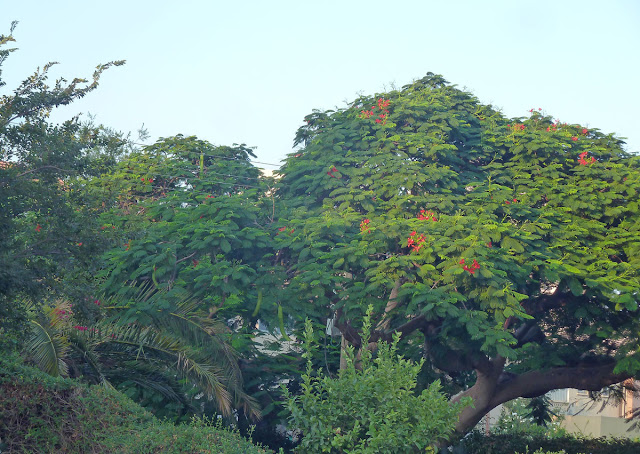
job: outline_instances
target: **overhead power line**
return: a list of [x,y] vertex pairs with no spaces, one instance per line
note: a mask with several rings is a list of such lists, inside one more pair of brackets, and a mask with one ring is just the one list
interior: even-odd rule
[[[247,160],[238,158],[228,157],[218,155],[214,155],[204,154],[205,157],[211,157],[221,159],[237,161],[244,162],[248,162],[252,164],[257,164],[271,166],[280,168],[283,164],[281,163],[277,164],[254,160]],[[132,144],[141,146],[145,147],[149,147],[153,145],[137,143]]]

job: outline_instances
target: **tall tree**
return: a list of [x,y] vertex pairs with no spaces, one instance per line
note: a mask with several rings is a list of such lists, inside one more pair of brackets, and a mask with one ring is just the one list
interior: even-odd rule
[[[162,139],[123,160],[107,175],[95,182],[96,189],[111,210],[102,215],[104,236],[116,236],[121,243],[105,254],[106,266],[103,271],[105,292],[128,304],[126,317],[146,325],[159,312],[167,312],[172,296],[188,293],[211,320],[235,321],[234,330],[218,335],[237,349],[243,361],[261,354],[252,347],[251,339],[258,316],[264,320],[277,320],[278,310],[259,311],[263,294],[277,293],[281,280],[271,258],[274,217],[272,194],[268,191],[273,180],[261,176],[261,171],[252,165],[253,150],[243,145],[216,146],[194,137],[177,136]],[[139,285],[146,285],[158,293],[152,301],[142,300],[128,303]],[[265,369],[261,369],[254,391],[266,381]]]
[[[70,82],[60,79],[52,86],[47,85],[48,72],[53,63],[47,64],[23,82],[11,93],[0,96],[0,318],[3,324],[0,329],[9,330],[21,312],[17,309],[16,294],[26,294],[35,298],[39,291],[60,289],[64,274],[83,268],[90,271],[94,262],[92,258],[99,249],[95,242],[87,241],[92,235],[89,228],[91,216],[86,210],[74,179],[100,170],[95,165],[96,150],[108,150],[112,158],[122,150],[123,141],[121,137],[103,128],[80,122],[78,116],[61,124],[51,124],[47,118],[55,107],[69,104],[96,89],[102,73],[111,66],[122,65],[122,60],[98,66],[90,81],[76,78]],[[0,36],[0,90],[6,85],[2,78],[1,68],[15,49],[7,47],[14,41],[12,34],[16,23],[12,23],[11,34]]]
[[[376,340],[388,340],[397,332],[414,347],[418,343],[432,373],[463,390],[457,398],[471,396],[475,406],[464,409],[456,429],[463,434],[494,407],[513,398],[539,396],[555,388],[573,387],[595,390],[635,375],[640,369],[637,306],[640,285],[639,158],[624,152],[622,140],[598,130],[560,122],[534,108],[527,118],[509,119],[438,76],[431,74],[399,90],[357,99],[346,108],[310,114],[295,138],[302,148],[287,158],[277,192],[282,225],[288,234],[277,236],[277,247],[286,275],[277,298],[287,314],[324,320],[332,317],[347,342],[359,348],[374,348]],[[369,304],[376,308],[370,346],[362,346],[357,326]]]
[[179,136],[161,140],[122,161],[111,175],[102,177],[98,185],[107,189],[106,201],[110,199],[114,210],[103,217],[106,227],[125,229],[123,244],[108,253],[105,287],[108,293],[130,294],[129,283],[146,283],[166,291],[177,289],[186,290],[206,304],[212,315],[221,309],[229,317],[237,316],[238,306],[246,312],[255,306],[258,290],[253,283],[270,241],[268,226],[272,221],[264,207],[268,184],[249,160],[254,152],[245,146],[215,146],[194,137]]

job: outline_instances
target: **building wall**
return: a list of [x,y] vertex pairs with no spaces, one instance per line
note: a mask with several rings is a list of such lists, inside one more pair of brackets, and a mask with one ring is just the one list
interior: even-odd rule
[[640,437],[640,432],[637,428],[630,430],[632,426],[626,418],[603,416],[571,415],[566,415],[561,424],[565,429],[571,433],[594,437],[608,436],[613,437],[629,437],[631,438]]
[[640,408],[640,399],[627,389],[623,400],[615,399],[605,392],[602,398],[595,400],[590,399],[588,392],[575,389],[560,389],[548,393],[555,413],[564,416],[562,426],[570,432],[594,437],[605,436],[628,437],[640,437],[640,429],[631,430],[632,426],[630,419],[633,413]]

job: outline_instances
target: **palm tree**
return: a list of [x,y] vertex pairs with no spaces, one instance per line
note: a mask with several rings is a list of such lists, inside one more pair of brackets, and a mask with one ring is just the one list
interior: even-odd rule
[[78,377],[89,382],[122,389],[132,386],[148,390],[194,411],[198,410],[194,402],[212,402],[219,413],[226,417],[232,416],[234,409],[240,408],[254,419],[260,419],[260,414],[256,401],[244,392],[242,377],[238,364],[238,355],[224,338],[231,334],[227,325],[200,312],[198,302],[183,295],[174,295],[173,302],[166,295],[152,288],[141,289],[133,301],[121,302],[115,297],[105,303],[105,316],[92,326],[73,325],[73,314],[68,303],[58,302],[39,317],[32,319],[33,330],[26,349],[31,359],[38,367],[52,375]]

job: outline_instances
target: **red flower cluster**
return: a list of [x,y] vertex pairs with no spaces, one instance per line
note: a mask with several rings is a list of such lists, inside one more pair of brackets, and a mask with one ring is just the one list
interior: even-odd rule
[[513,128],[511,124],[506,125],[508,126],[506,127],[511,128],[515,131],[516,130],[523,130],[525,129],[525,125],[523,124],[517,124],[517,123],[513,125]]
[[590,163],[595,163],[596,161],[596,159],[592,156],[590,160],[588,161],[585,159],[588,153],[589,152],[583,152],[579,154],[579,164],[582,165],[586,165]]
[[465,265],[465,260],[461,259],[459,263],[463,265],[463,269],[471,274],[474,274],[476,270],[480,268],[480,266],[476,259],[474,259],[472,264],[471,266]]
[[72,313],[71,311],[68,311],[60,309],[56,309],[55,312],[60,318],[64,320],[68,320],[70,317]]
[[145,180],[145,178],[141,178],[141,181],[144,182],[153,183],[154,179],[153,181],[153,178],[150,178]]
[[[533,113],[535,109],[533,108],[528,111],[531,113]],[[543,109],[539,108],[536,110],[540,111]]]
[[437,219],[432,211],[427,211],[423,209],[424,210],[420,210],[420,214],[416,217],[420,220],[426,220],[437,221]]
[[128,242],[123,245],[127,247],[125,249],[127,252],[130,248],[130,243]]
[[390,101],[379,98],[377,102],[377,106],[373,105],[370,110],[362,110],[360,114],[360,118],[367,119],[373,117],[375,114],[374,110],[377,108],[379,109],[381,113],[377,115],[375,122],[379,124],[386,124],[387,119],[389,111],[388,108]]
[[77,245],[79,247],[83,245],[83,243],[82,242],[78,242]]
[[[280,232],[283,232],[288,229],[287,228],[286,226],[284,227],[282,227],[278,229],[278,233],[276,233],[276,236],[279,235]],[[294,233],[295,229],[291,229],[290,234]]]
[[194,259],[192,259],[192,263],[194,267],[198,265],[199,263],[199,261]]
[[99,306],[101,305],[100,301],[96,299],[95,301],[94,299],[94,304],[95,304]]
[[547,127],[546,131],[549,132],[553,131],[553,132],[557,131],[558,127],[561,126],[566,126],[566,123],[560,123],[560,120],[556,119],[552,125],[553,126]]
[[[511,201],[507,200],[506,199],[505,204],[507,204],[508,205],[512,203]],[[513,203],[517,203],[518,202],[517,198],[514,198],[513,201]]]
[[35,231],[38,232],[40,232],[42,228],[40,224],[37,224],[36,228],[35,226]]
[[78,325],[74,326],[75,329],[81,331],[86,331],[89,329],[85,326],[81,326]]
[[333,167],[326,173],[332,178],[339,178],[335,176],[334,173],[337,172],[337,168],[335,166],[331,166]]
[[423,234],[420,234],[418,237],[417,234],[414,230],[410,235],[407,241],[407,247],[411,247],[417,253],[422,246],[422,245],[426,240]]
[[367,218],[360,223],[360,232],[363,233],[369,233],[370,231],[369,226],[370,220]]
[[578,137],[576,136],[572,136],[571,139],[573,141],[578,141]]

